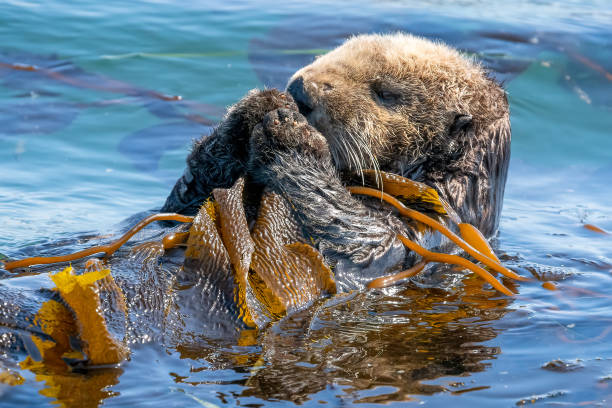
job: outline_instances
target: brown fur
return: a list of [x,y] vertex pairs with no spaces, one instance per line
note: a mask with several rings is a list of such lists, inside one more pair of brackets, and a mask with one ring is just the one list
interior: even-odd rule
[[[302,77],[308,92],[313,100],[314,111],[307,117],[340,151],[339,140],[361,139],[381,165],[388,165],[396,161],[417,161],[424,150],[439,139],[443,139],[456,114],[472,115],[476,126],[484,126],[505,115],[508,109],[503,90],[493,81],[487,78],[482,68],[472,60],[445,45],[405,34],[390,35],[374,35],[355,37],[349,40],[340,47],[321,57],[308,66],[296,72],[292,78]],[[377,90],[398,94],[401,100],[396,106],[389,107],[375,95]],[[355,165],[343,152],[336,152],[345,166]],[[374,165],[367,162],[370,157],[362,152],[363,164]]]
[[[489,77],[479,64],[448,46],[406,34],[366,35],[355,37],[295,73],[289,82],[288,89],[311,124],[319,130],[328,140],[335,165],[340,171],[357,172],[364,168],[377,168],[411,177],[437,187],[458,211],[488,235],[495,230],[505,183],[510,133],[507,101],[504,90]],[[479,222],[479,209],[471,207],[480,204],[487,213],[484,223]],[[497,172],[500,177],[490,177]]]

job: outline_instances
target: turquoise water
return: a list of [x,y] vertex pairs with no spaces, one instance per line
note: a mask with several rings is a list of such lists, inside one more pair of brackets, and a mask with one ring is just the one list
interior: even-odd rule
[[[557,281],[559,292],[548,292],[535,283],[522,284],[517,299],[504,301],[485,291],[473,291],[479,281],[469,278],[458,288],[417,290],[411,286],[386,293],[360,293],[341,298],[313,312],[295,316],[273,327],[259,346],[242,347],[212,343],[190,347],[138,337],[130,360],[115,369],[73,375],[71,384],[90,383],[71,392],[88,392],[90,405],[127,406],[284,406],[288,404],[346,406],[382,403],[439,406],[506,406],[529,404],[612,405],[612,237],[585,229],[588,223],[612,232],[612,7],[608,1],[427,1],[281,3],[241,1],[223,5],[210,2],[147,2],[5,1],[0,6],[0,63],[34,65],[43,69],[35,72],[0,67],[0,253],[17,258],[44,251],[45,244],[63,242],[60,253],[80,248],[76,235],[116,233],[133,214],[160,207],[182,169],[191,140],[210,130],[228,106],[254,87],[283,87],[292,72],[356,33],[406,31],[447,42],[482,60],[509,92],[513,131],[512,158],[500,232],[494,244],[504,263],[525,275]],[[10,387],[0,384],[0,405],[9,406],[79,405],[71,399],[55,397],[45,377],[22,369],[25,385]],[[181,95],[181,102],[162,97]],[[97,394],[90,390],[98,377]]]

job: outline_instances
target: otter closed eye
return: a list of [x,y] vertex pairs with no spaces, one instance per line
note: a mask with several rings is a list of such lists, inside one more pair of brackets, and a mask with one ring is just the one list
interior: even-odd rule
[[381,85],[375,84],[372,87],[372,88],[375,99],[379,104],[390,107],[401,103],[404,101],[400,92],[388,89],[382,88]]

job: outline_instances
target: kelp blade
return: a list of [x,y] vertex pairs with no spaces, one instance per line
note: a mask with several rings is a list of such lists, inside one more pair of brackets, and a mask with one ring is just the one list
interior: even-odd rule
[[62,271],[50,276],[62,298],[68,305],[74,314],[78,329],[80,338],[84,343],[84,350],[91,365],[103,365],[116,364],[127,358],[129,354],[127,347],[115,339],[108,330],[104,317],[101,313],[102,309],[96,282],[110,275],[109,269],[90,272],[80,275],[75,275],[71,266]]
[[[367,185],[375,187],[401,200],[406,204],[435,212],[440,215],[448,215],[445,203],[442,202],[437,191],[433,188],[424,184],[395,174],[377,171],[368,169],[363,171],[364,179]],[[379,182],[383,184],[379,186]]]
[[226,249],[235,274],[234,279],[236,284],[234,300],[240,310],[244,320],[251,324],[255,323],[259,326],[263,324],[260,307],[254,301],[253,296],[247,296],[248,286],[248,277],[252,256],[255,249],[255,244],[251,238],[247,222],[242,198],[244,187],[244,179],[240,178],[231,189],[214,189],[213,195],[217,204],[215,208],[218,214],[218,223],[222,241]]
[[263,196],[257,220],[252,232],[252,236],[255,246],[251,268],[256,276],[250,276],[251,282],[259,289],[258,294],[267,296],[262,302],[270,301],[269,296],[274,296],[273,308],[269,310],[271,316],[281,317],[287,313],[304,307],[325,294],[332,294],[336,292],[336,287],[331,270],[324,262],[322,257],[315,249],[304,243],[298,242],[297,226],[286,203],[282,197],[273,193],[268,193]]

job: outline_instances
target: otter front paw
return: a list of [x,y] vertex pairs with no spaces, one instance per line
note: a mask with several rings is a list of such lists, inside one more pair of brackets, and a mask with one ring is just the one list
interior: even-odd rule
[[266,114],[261,123],[254,127],[250,141],[250,167],[260,167],[270,163],[280,154],[298,155],[307,155],[319,160],[330,160],[330,153],[326,139],[316,129],[309,125],[305,117],[295,110],[283,109],[277,109]]
[[250,91],[247,95],[229,109],[217,131],[224,139],[228,143],[235,144],[240,144],[246,147],[255,126],[262,121],[264,117],[267,113],[280,108],[296,111],[299,111],[291,95],[279,91],[275,89],[261,90],[255,89]]

